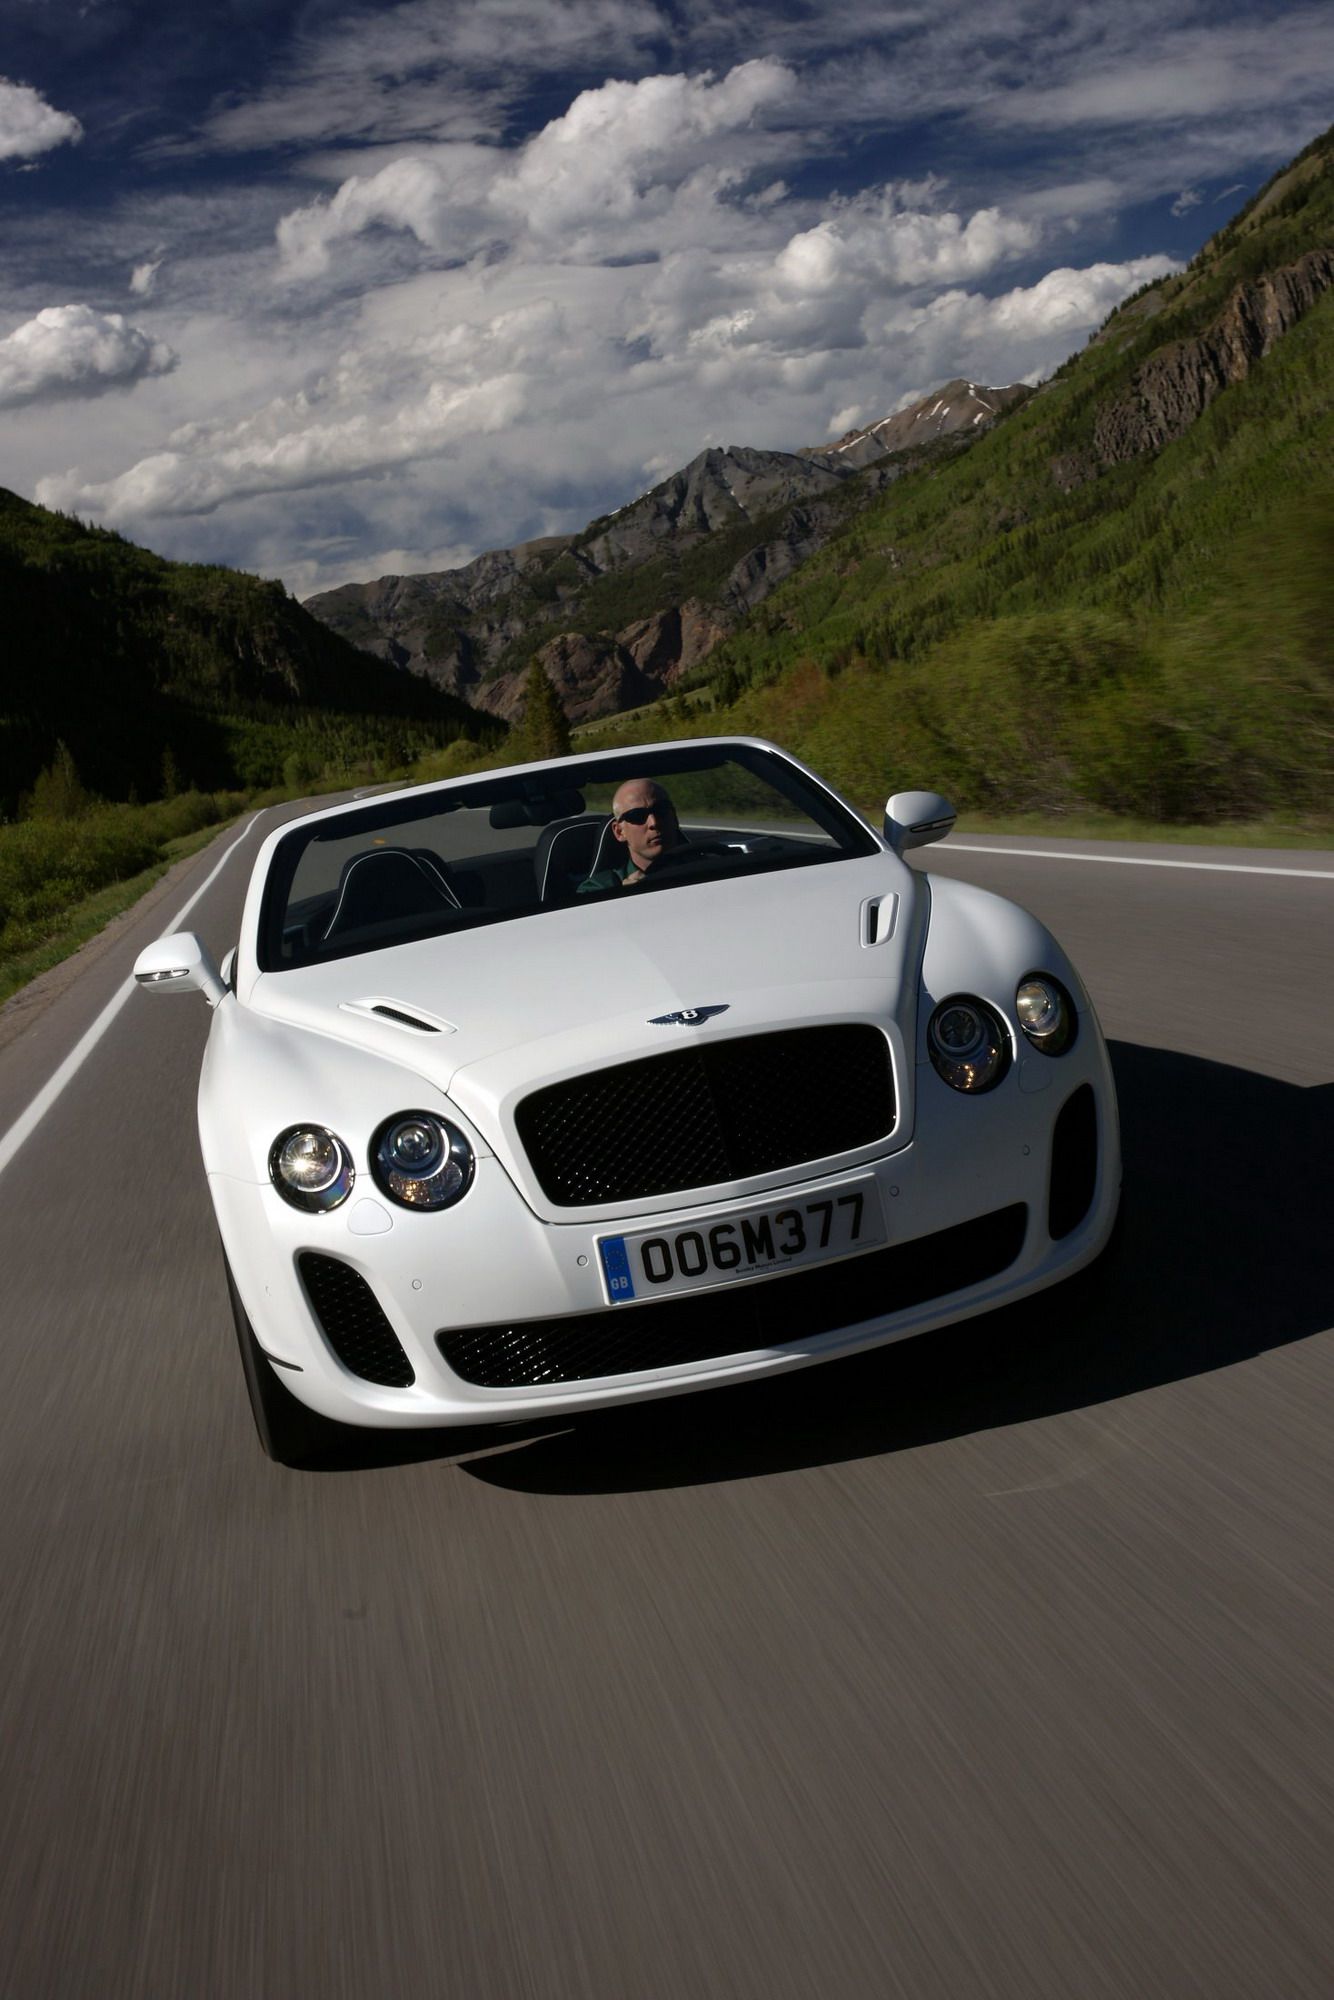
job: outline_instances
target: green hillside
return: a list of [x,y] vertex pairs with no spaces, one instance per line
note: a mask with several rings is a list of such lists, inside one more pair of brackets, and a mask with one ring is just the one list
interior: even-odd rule
[[0,588],[5,606],[7,667],[0,703],[0,817],[10,816],[63,741],[86,788],[107,799],[150,798],[191,786],[209,789],[309,782],[327,772],[402,761],[463,735],[487,744],[503,736],[502,727],[420,680],[398,672],[328,631],[274,583],[222,568],[169,562],[111,533],[50,512],[0,489]]
[[[1334,137],[1326,133],[1202,250],[1187,271],[1123,305],[1084,351],[966,453],[912,474],[877,498],[765,602],[695,677],[710,711],[687,726],[751,729],[783,739],[860,797],[901,782],[938,784],[962,805],[996,810],[1105,811],[1171,821],[1330,814],[1334,794]],[[1266,351],[1236,362],[1247,341],[1260,346],[1280,307],[1288,322]],[[681,730],[680,699],[657,721],[665,734]],[[1250,371],[1220,388],[1220,369],[1240,365]]]

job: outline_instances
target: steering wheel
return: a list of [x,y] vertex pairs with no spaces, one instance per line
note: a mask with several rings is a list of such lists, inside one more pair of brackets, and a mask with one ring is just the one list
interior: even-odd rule
[[697,859],[709,860],[725,856],[730,852],[723,842],[692,842],[664,851],[645,873],[644,880],[650,881],[662,873],[689,865]]

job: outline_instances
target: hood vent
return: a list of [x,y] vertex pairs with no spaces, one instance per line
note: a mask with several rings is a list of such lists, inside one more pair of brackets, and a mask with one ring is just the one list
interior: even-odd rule
[[397,1026],[420,1033],[434,1034],[455,1032],[454,1024],[401,1001],[378,997],[370,997],[361,1000],[341,1002],[341,1010],[361,1016],[390,1022]]
[[893,892],[880,897],[868,899],[861,906],[862,927],[861,941],[864,948],[883,944],[893,937],[896,924],[899,897]]
[[391,1020],[400,1025],[424,1032],[437,1033],[441,1031],[436,1024],[424,1019],[420,1019],[400,1009],[385,1005],[377,1005],[371,1011],[378,1016]]

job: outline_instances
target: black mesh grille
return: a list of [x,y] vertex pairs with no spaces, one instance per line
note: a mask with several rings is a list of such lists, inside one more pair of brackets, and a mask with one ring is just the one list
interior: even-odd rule
[[699,1362],[812,1337],[965,1289],[1009,1267],[1023,1247],[1027,1207],[1017,1204],[914,1242],[870,1252],[838,1263],[684,1297],[556,1319],[442,1331],[435,1336],[444,1359],[460,1378],[484,1387],[513,1387],[608,1377]]
[[354,1375],[384,1386],[407,1387],[415,1380],[413,1367],[366,1281],[343,1261],[307,1251],[298,1257],[298,1266],[310,1303],[336,1356]]
[[1097,1118],[1095,1097],[1091,1085],[1083,1084],[1072,1093],[1057,1117],[1053,1133],[1049,1201],[1049,1233],[1056,1241],[1071,1233],[1085,1217],[1092,1202],[1096,1184],[1097,1158]]
[[878,1028],[847,1023],[719,1041],[615,1066],[545,1088],[524,1099],[515,1115],[519,1134],[544,1193],[562,1207],[635,1199],[747,1178],[859,1148],[886,1137],[894,1128],[895,1106],[888,1042]]

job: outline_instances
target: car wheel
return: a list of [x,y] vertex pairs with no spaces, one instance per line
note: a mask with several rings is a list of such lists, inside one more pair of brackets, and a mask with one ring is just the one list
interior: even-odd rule
[[276,1462],[294,1468],[310,1467],[327,1459],[347,1436],[347,1428],[307,1408],[291,1393],[260,1346],[240,1298],[229,1263],[224,1259],[226,1279],[251,1409],[260,1443],[267,1456]]

